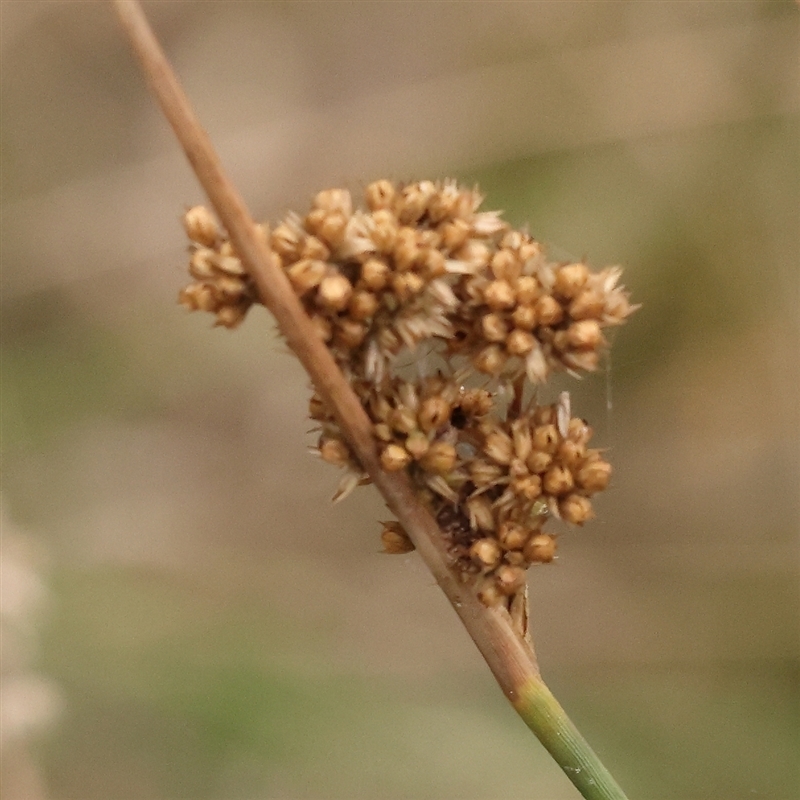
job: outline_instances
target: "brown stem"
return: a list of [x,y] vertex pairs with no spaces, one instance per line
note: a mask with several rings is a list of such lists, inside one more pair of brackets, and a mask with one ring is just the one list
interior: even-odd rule
[[191,165],[256,285],[263,303],[273,314],[284,337],[307,371],[320,395],[333,410],[349,443],[392,511],[405,527],[421,556],[448,598],[491,669],[504,693],[513,703],[519,696],[519,690],[530,678],[539,679],[539,672],[533,648],[515,633],[506,610],[486,608],[452,568],[437,523],[417,499],[406,475],[397,472],[387,473],[381,467],[369,418],[323,342],[316,333],[282,270],[276,263],[267,244],[257,236],[253,221],[240,195],[225,174],[208,136],[195,117],[188,100],[136,0],[114,0],[115,8],[152,91],[182,146]]

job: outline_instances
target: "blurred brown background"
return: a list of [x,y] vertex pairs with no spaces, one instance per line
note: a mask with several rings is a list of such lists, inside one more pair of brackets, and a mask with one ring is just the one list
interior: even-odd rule
[[[799,8],[792,2],[332,2],[184,3],[145,6],[200,115],[257,218],[275,220],[322,188],[345,184],[357,194],[369,180],[452,176],[481,185],[493,207],[564,252],[626,266],[625,281],[644,308],[617,334],[611,368],[580,383],[562,380],[548,391],[568,388],[615,464],[614,487],[599,503],[600,520],[563,537],[559,564],[531,571],[534,629],[544,673],[557,695],[631,796],[643,800],[789,800],[800,795],[798,456]],[[448,605],[417,558],[380,555],[377,523],[387,515],[372,488],[330,507],[339,474],[307,455],[306,378],[258,309],[235,334],[175,306],[186,260],[181,211],[204,197],[154,105],[106,4],[2,2],[3,793],[6,800],[121,800],[323,798],[574,798],[576,793],[507,705]]]

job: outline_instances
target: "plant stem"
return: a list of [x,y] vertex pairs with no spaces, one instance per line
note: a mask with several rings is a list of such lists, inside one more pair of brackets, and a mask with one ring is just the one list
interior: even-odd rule
[[258,235],[244,201],[226,175],[209,138],[194,115],[192,108],[136,0],[114,0],[116,11],[150,87],[183,148],[192,167],[256,285],[263,303],[275,317],[280,331],[309,374],[324,402],[332,409],[356,456],[404,527],[489,666],[504,693],[587,800],[624,800],[621,792],[542,682],[532,646],[512,628],[510,617],[504,608],[486,608],[478,599],[473,589],[454,571],[437,523],[418,499],[404,473],[382,471],[369,417],[320,337],[316,333],[286,277],[266,243]]
[[626,800],[625,794],[571,721],[564,710],[541,679],[532,678],[519,688],[519,696],[511,701],[518,713],[578,789],[586,800]]

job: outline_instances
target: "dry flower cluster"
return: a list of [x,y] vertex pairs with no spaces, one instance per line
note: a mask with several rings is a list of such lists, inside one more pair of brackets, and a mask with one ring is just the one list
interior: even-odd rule
[[[595,369],[606,343],[602,328],[622,324],[634,309],[619,282],[619,268],[592,272],[585,263],[552,263],[531,235],[510,228],[496,212],[480,211],[481,195],[450,181],[397,185],[382,179],[365,188],[366,210],[354,209],[349,191],[335,188],[318,193],[306,217],[290,214],[274,228],[258,227],[315,325],[371,417],[384,470],[405,470],[439,523],[455,565],[467,579],[475,579],[484,603],[509,602],[525,585],[525,568],[554,560],[556,537],[541,530],[549,514],[579,526],[593,517],[590,497],[607,486],[611,469],[598,450],[587,447],[592,431],[583,420],[571,417],[566,392],[555,405],[522,404],[526,383],[542,384],[554,370],[577,374]],[[194,280],[179,296],[185,307],[214,312],[218,325],[236,328],[258,296],[228,237],[208,210],[198,206],[187,211],[183,221],[193,246],[188,270]],[[335,498],[340,499],[368,479],[350,450],[332,413],[315,394],[309,412],[321,429],[317,449],[322,459],[347,470]],[[384,523],[382,539],[386,552],[405,553],[414,547],[397,522]],[[418,351],[423,342],[428,349],[414,379],[403,378],[397,356]],[[423,375],[421,365],[438,358],[436,374]],[[482,375],[483,386],[475,386],[475,374]]]

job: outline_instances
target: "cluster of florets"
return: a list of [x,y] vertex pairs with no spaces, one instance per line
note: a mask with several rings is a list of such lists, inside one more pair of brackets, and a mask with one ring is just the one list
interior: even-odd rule
[[[540,530],[547,515],[580,525],[593,516],[590,496],[607,486],[611,469],[598,450],[587,448],[591,430],[583,420],[570,418],[568,401],[546,406],[522,405],[525,381],[540,385],[554,370],[593,371],[606,344],[602,328],[621,324],[633,310],[615,267],[593,273],[585,263],[553,263],[530,235],[510,228],[496,212],[479,211],[482,196],[451,181],[397,185],[382,179],[365,188],[366,209],[354,209],[349,191],[336,189],[319,192],[305,218],[291,213],[273,229],[259,227],[318,332],[353,385],[373,423],[382,466],[387,471],[406,470],[424,502],[437,517],[455,564],[465,577],[481,575],[480,594],[488,604],[515,595],[524,584],[524,570],[532,564],[553,561],[556,537]],[[216,313],[217,324],[235,328],[258,297],[229,239],[206,208],[195,207],[183,218],[192,246],[189,270],[195,281],[180,293],[184,306]],[[316,450],[324,460],[347,469],[336,500],[368,480],[348,446],[333,416],[316,394],[311,400],[310,415],[321,427]],[[419,350],[422,343],[442,361],[438,374],[406,381],[397,374],[397,356]],[[414,547],[398,523],[385,523],[382,539],[387,552],[406,552]],[[483,375],[484,386],[475,386],[475,375]]]

